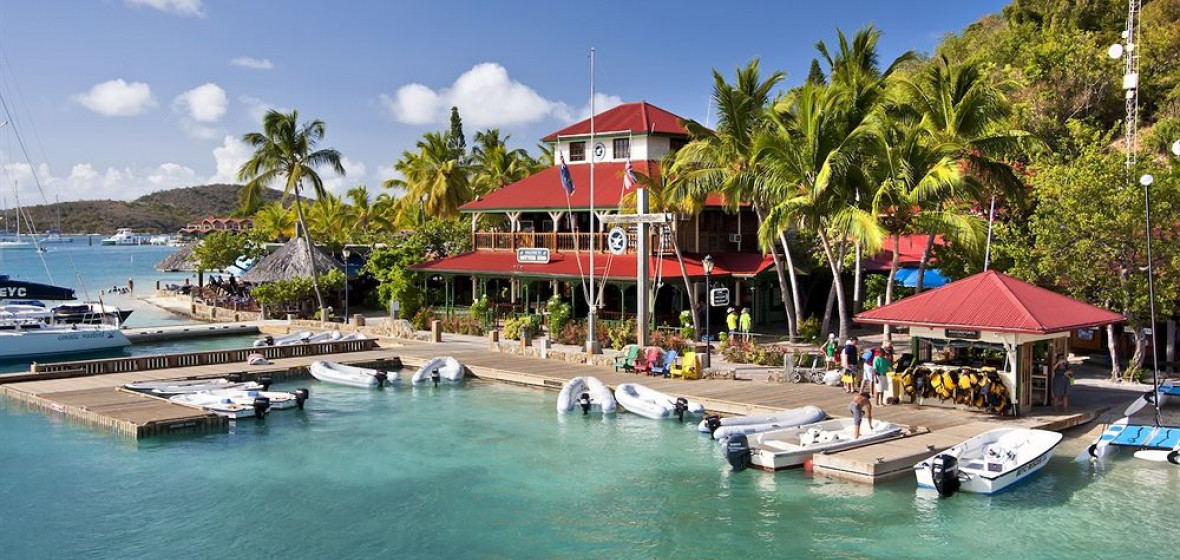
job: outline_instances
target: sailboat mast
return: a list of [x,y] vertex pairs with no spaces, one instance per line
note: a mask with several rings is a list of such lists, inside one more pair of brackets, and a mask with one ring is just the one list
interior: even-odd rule
[[587,340],[587,353],[598,353],[597,337],[595,330],[598,298],[595,283],[596,270],[595,265],[596,239],[599,227],[596,227],[594,202],[595,196],[595,178],[594,173],[595,159],[594,152],[595,130],[595,108],[594,104],[595,90],[595,50],[592,46],[590,50],[590,135],[589,148],[590,170],[589,192],[590,224],[590,255],[589,260],[590,276],[589,285],[590,297],[588,315]]

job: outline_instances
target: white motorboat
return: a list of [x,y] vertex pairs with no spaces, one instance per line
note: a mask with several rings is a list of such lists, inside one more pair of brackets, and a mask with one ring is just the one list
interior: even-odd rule
[[569,412],[580,406],[587,415],[592,407],[605,414],[616,413],[617,404],[610,389],[597,378],[591,377],[576,377],[567,382],[562,388],[559,394],[556,407],[558,412]]
[[25,320],[0,321],[0,359],[114,350],[129,346],[130,342],[119,328],[111,325],[90,325],[86,324],[62,325],[50,325],[41,321]]
[[365,388],[377,388],[383,386],[385,382],[396,383],[400,382],[400,371],[389,371],[351,366],[333,362],[319,360],[311,363],[309,369],[312,376],[323,382]]
[[702,404],[688,400],[682,397],[673,397],[645,386],[633,383],[622,383],[615,389],[615,398],[618,404],[628,411],[648,418],[659,419],[677,417],[682,420],[685,413],[698,416],[703,414],[705,409]]
[[1044,430],[1017,428],[997,428],[971,438],[914,466],[918,486],[935,489],[943,496],[950,496],[956,491],[990,494],[1000,491],[1034,474],[1047,464],[1055,448],[1062,440],[1062,434]]
[[143,237],[135,233],[132,228],[118,228],[115,234],[112,236],[101,240],[100,244],[104,246],[123,246],[138,245],[143,243]]
[[750,463],[754,466],[773,471],[802,465],[816,453],[835,451],[871,442],[900,437],[903,429],[898,425],[878,420],[872,422],[862,421],[860,437],[853,440],[853,420],[848,418],[841,418],[775,431],[759,433],[749,436]]
[[315,334],[310,331],[299,331],[280,337],[276,337],[269,335],[263,337],[257,340],[253,343],[253,347],[274,346],[283,346],[302,343],[311,338]]
[[465,368],[454,357],[437,357],[430,360],[419,369],[413,376],[411,380],[413,384],[418,384],[432,382],[436,385],[441,381],[452,383],[459,383],[463,381],[465,374]]
[[256,416],[261,417],[270,410],[301,408],[309,396],[308,389],[300,389],[293,393],[250,390],[218,390],[184,394],[170,397],[171,401],[200,407],[231,418],[240,418]]
[[826,413],[818,407],[809,405],[800,408],[790,409],[768,414],[720,418],[716,416],[710,416],[701,421],[697,428],[703,433],[712,433],[712,437],[718,440],[738,434],[752,434],[785,429],[821,421],[827,417]]

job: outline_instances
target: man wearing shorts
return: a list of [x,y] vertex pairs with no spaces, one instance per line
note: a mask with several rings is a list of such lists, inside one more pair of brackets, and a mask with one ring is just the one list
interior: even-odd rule
[[859,439],[860,435],[860,428],[863,416],[867,416],[870,433],[872,429],[872,409],[871,398],[868,393],[861,392],[856,394],[853,398],[849,406],[849,410],[852,416],[853,422],[853,439]]
[[892,364],[890,359],[887,355],[884,350],[875,353],[872,365],[875,379],[873,387],[873,393],[875,404],[881,406],[885,404],[884,399],[884,395],[887,384],[887,377],[888,373],[892,368]]

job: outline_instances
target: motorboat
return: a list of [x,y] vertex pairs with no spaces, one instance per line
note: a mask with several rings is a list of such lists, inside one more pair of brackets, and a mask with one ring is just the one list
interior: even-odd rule
[[400,383],[400,371],[389,371],[351,366],[329,361],[318,360],[311,363],[309,367],[311,375],[322,382],[365,388],[378,388],[384,385],[386,381],[390,383]]
[[253,347],[276,346],[284,346],[302,343],[310,339],[315,334],[310,331],[299,331],[280,337],[276,337],[269,335],[263,337],[257,340],[253,343]]
[[310,393],[307,389],[298,389],[295,393],[249,390],[221,390],[182,394],[170,397],[170,401],[199,407],[230,418],[262,417],[270,410],[302,408]]
[[993,494],[1033,475],[1047,464],[1055,448],[1064,439],[1061,433],[1043,430],[1020,428],[997,428],[971,438],[917,464],[914,468],[919,487],[936,489],[941,496],[951,496],[957,491],[985,494]]
[[615,398],[619,405],[629,412],[653,419],[660,419],[676,417],[682,420],[685,414],[699,416],[704,413],[705,407],[701,404],[682,397],[673,397],[666,394],[636,383],[622,383],[615,389]]
[[450,383],[461,383],[465,376],[465,368],[454,357],[435,357],[425,363],[412,377],[411,381],[414,385],[432,382],[437,386],[441,380]]
[[86,324],[56,325],[47,323],[42,320],[28,319],[4,320],[0,319],[0,359],[103,351],[120,349],[130,345],[130,341],[118,327],[110,325],[90,325]]
[[124,385],[125,388],[137,391],[146,392],[156,395],[168,397],[176,395],[223,390],[254,390],[265,389],[269,382],[262,384],[251,381],[243,381],[239,379],[216,378],[210,379],[173,380],[129,383]]
[[860,437],[853,439],[853,420],[849,418],[839,418],[782,430],[759,433],[749,436],[749,460],[752,465],[765,470],[773,471],[802,465],[816,453],[829,452],[902,436],[902,429],[899,425],[878,420],[870,422],[862,421]]
[[800,408],[790,409],[767,414],[720,418],[716,416],[708,416],[699,423],[698,428],[702,433],[710,433],[714,439],[719,440],[738,434],[752,434],[785,429],[818,422],[827,418],[827,414],[818,407],[809,405]]
[[118,228],[115,234],[110,237],[102,239],[100,244],[104,246],[123,246],[138,245],[142,243],[142,236],[135,233],[132,228]]
[[569,412],[578,407],[582,407],[583,413],[588,414],[593,407],[604,414],[610,414],[616,412],[617,404],[611,390],[594,376],[588,377],[576,377],[564,384],[559,394],[556,407],[558,412]]

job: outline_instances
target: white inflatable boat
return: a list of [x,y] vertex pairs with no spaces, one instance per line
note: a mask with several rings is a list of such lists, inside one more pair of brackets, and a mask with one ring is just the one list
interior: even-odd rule
[[302,343],[304,340],[313,336],[312,331],[300,331],[279,337],[268,335],[257,340],[253,344],[254,347],[272,346],[282,346]]
[[853,421],[849,418],[841,418],[775,431],[759,433],[749,436],[750,464],[765,470],[778,470],[801,465],[816,453],[835,451],[871,442],[900,437],[903,429],[898,425],[874,419],[870,428],[867,420],[862,421],[860,437],[853,440]]
[[712,432],[712,437],[718,440],[738,434],[752,434],[785,429],[807,424],[819,422],[827,417],[826,413],[818,407],[809,405],[800,408],[790,409],[768,414],[721,418],[711,416],[701,421],[697,428],[703,433]]
[[949,496],[956,491],[990,494],[1000,491],[1034,474],[1047,464],[1055,448],[1064,439],[1061,433],[1043,430],[1018,428],[998,428],[980,434],[927,459],[914,467],[919,487],[937,489],[940,495]]
[[586,414],[593,408],[605,414],[615,413],[617,406],[614,396],[608,387],[595,377],[576,377],[567,382],[562,388],[559,394],[556,407],[558,412],[569,412],[581,406]]
[[648,418],[657,419],[676,417],[678,413],[678,405],[683,407],[683,413],[700,416],[706,411],[703,405],[683,398],[676,398],[636,383],[625,383],[619,385],[615,391],[615,398],[618,404],[628,411]]
[[443,381],[451,383],[459,383],[463,380],[465,373],[464,368],[455,358],[449,357],[437,357],[432,359],[422,366],[413,376],[411,380],[413,384],[431,383],[434,379],[434,374],[437,370],[439,381]]
[[253,366],[270,365],[271,362],[262,354],[258,353],[252,353],[247,356],[247,364]]
[[309,394],[306,389],[301,389],[295,393],[263,391],[223,390],[177,395],[169,399],[175,402],[200,407],[230,418],[242,418],[265,415],[266,411],[301,407]]
[[182,380],[134,383],[126,384],[126,388],[138,391],[147,392],[160,396],[168,396],[222,390],[262,390],[264,386],[252,381],[233,381],[223,378],[216,379]]
[[347,334],[342,335],[337,341],[363,340],[370,338],[363,333],[359,332],[352,332]]
[[318,360],[310,363],[309,370],[313,377],[323,382],[366,388],[374,388],[383,386],[385,381],[396,383],[400,381],[400,371],[387,371],[351,366],[329,361]]
[[305,343],[311,343],[337,341],[344,336],[338,331],[325,331],[311,336],[302,341]]

